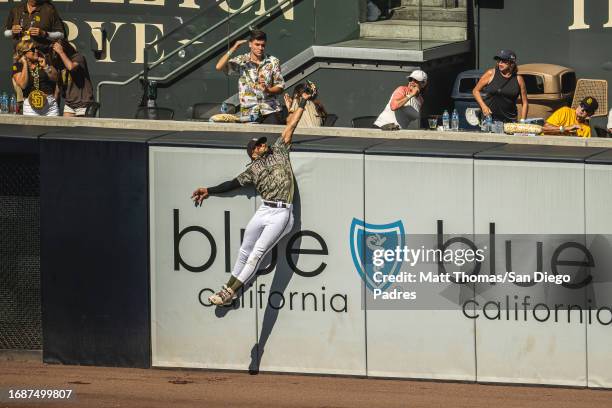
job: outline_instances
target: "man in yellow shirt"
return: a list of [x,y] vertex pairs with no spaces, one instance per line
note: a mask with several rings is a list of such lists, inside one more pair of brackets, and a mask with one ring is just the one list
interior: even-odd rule
[[574,110],[569,107],[563,107],[554,112],[547,120],[543,128],[543,133],[549,135],[573,135],[587,138],[591,137],[591,129],[588,120],[595,112],[598,107],[598,103],[595,98],[588,96],[582,100],[578,107]]

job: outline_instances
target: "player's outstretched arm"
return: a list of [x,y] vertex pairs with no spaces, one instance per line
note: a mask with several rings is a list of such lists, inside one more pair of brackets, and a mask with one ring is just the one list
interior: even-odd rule
[[311,99],[312,95],[307,93],[303,93],[302,98],[299,104],[297,109],[288,117],[288,121],[286,126],[282,134],[282,137],[285,144],[290,144],[295,130],[303,114],[307,100]]
[[211,195],[215,195],[220,194],[234,190],[241,187],[241,185],[237,178],[222,183],[216,186],[207,188],[201,187],[196,189],[193,193],[191,198],[194,202],[195,206],[201,206],[203,200],[207,199]]

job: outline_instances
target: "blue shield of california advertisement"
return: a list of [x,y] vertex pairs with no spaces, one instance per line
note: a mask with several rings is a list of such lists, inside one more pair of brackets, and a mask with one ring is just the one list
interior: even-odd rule
[[378,283],[374,281],[373,276],[376,272],[380,272],[386,275],[395,275],[400,271],[401,263],[394,260],[393,262],[386,262],[380,266],[374,265],[372,257],[375,250],[386,250],[390,249],[395,251],[396,247],[403,247],[405,244],[405,233],[403,224],[401,220],[396,221],[388,224],[370,224],[356,218],[353,218],[350,229],[350,248],[353,261],[357,271],[365,283],[369,290],[379,289],[384,290],[390,286],[391,282]]

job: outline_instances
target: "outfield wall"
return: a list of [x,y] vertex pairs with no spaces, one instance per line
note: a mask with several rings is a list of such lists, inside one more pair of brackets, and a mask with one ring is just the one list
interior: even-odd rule
[[[183,367],[540,384],[612,387],[610,313],[589,320],[582,310],[583,320],[489,319],[481,310],[444,308],[382,308],[370,302],[371,290],[360,276],[357,261],[366,244],[355,238],[358,227],[396,229],[407,234],[487,234],[493,225],[497,234],[608,234],[612,228],[608,207],[612,182],[612,150],[602,147],[507,144],[489,141],[393,140],[376,137],[332,137],[324,135],[296,135],[291,157],[297,182],[294,210],[295,228],[277,245],[254,282],[230,308],[212,308],[205,299],[227,279],[237,255],[242,231],[261,202],[249,188],[207,200],[201,208],[195,208],[189,198],[196,186],[217,184],[239,174],[249,162],[243,147],[251,137],[266,135],[273,140],[277,134],[250,127],[263,132],[136,130],[77,128],[46,129],[26,144],[30,152],[39,150],[41,167],[41,247],[43,354],[45,362],[138,367]],[[449,283],[431,297],[478,302],[482,288]],[[610,284],[605,281],[571,292],[605,302]],[[511,295],[533,294],[539,287],[513,287]],[[507,295],[502,287],[490,287],[486,293],[498,299]],[[0,146],[15,146],[17,137],[0,137]],[[418,288],[421,300],[427,289]]]
[[[486,234],[493,223],[497,234],[585,234],[588,216],[584,183],[598,183],[587,194],[602,194],[609,190],[609,179],[595,174],[587,160],[607,152],[602,148],[507,145],[490,143],[410,140],[340,139],[309,140],[297,136],[292,155],[297,184],[294,230],[278,246],[274,259],[275,271],[262,273],[232,307],[215,309],[205,299],[227,279],[236,256],[240,233],[260,203],[249,190],[206,201],[201,209],[193,207],[186,194],[201,184],[215,184],[239,174],[247,162],[242,141],[219,151],[207,140],[173,142],[174,134],[152,140],[150,154],[152,247],[152,364],[156,366],[171,366],[355,375],[590,386],[611,386],[612,372],[603,363],[587,364],[590,349],[606,356],[604,344],[610,341],[608,317],[601,319],[606,324],[513,319],[467,318],[461,310],[406,310],[369,308],[365,287],[351,258],[351,224],[355,218],[375,226],[401,221],[407,234],[436,234],[441,224],[445,234]],[[534,295],[534,288],[498,288],[495,297]],[[598,173],[612,171],[608,163],[596,164]],[[571,290],[580,297],[593,287]],[[602,206],[597,215],[608,219]],[[460,290],[453,283],[443,290]],[[177,264],[177,254],[186,265]]]

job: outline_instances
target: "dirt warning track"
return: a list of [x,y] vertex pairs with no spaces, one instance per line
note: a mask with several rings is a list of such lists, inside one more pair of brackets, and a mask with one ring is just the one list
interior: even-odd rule
[[[192,370],[140,369],[47,365],[38,362],[0,361],[0,388],[2,392],[1,407],[141,407],[145,408],[218,407],[348,407],[355,408],[396,407],[509,408],[572,408],[576,407],[609,408],[612,404],[612,391],[568,388],[486,385],[467,383],[371,379],[268,374],[250,375],[245,373]],[[74,397],[70,400],[40,401],[34,399],[9,401],[6,397],[8,389],[71,389]]]

